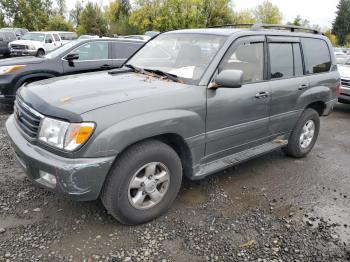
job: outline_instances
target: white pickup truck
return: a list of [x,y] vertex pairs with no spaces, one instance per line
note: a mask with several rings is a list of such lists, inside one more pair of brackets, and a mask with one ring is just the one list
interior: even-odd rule
[[29,32],[21,37],[21,39],[9,43],[9,48],[11,52],[11,55],[17,56],[24,55],[28,55],[43,56],[47,53],[63,45],[62,40],[60,36],[57,32]]

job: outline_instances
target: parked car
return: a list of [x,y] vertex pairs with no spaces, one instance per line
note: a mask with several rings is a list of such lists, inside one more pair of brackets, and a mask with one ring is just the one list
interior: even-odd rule
[[66,44],[74,40],[78,39],[78,37],[76,33],[75,32],[71,32],[60,31],[55,33],[58,33],[61,39],[63,44]]
[[338,101],[341,103],[345,103],[350,104],[350,57],[348,57],[342,64],[338,64],[338,68],[341,78],[341,82],[340,95]]
[[7,59],[0,62],[0,103],[7,104],[13,103],[17,89],[21,86],[36,81],[59,76],[86,72],[106,70],[120,67],[124,61],[143,45],[143,41],[131,40],[111,39],[106,38],[102,39],[75,40],[55,50],[43,57],[28,57]]
[[39,56],[39,57],[43,56],[49,52],[63,45],[63,43],[58,33],[56,32],[30,32],[21,37],[21,40],[14,41],[9,44],[10,50],[12,55],[17,56],[28,55]]
[[100,38],[98,35],[82,35],[77,39],[93,39]]
[[163,213],[175,199],[184,176],[194,180],[202,178],[231,166],[282,147],[288,155],[299,158],[307,155],[316,143],[320,127],[320,116],[328,115],[336,102],[340,84],[340,79],[330,41],[320,33],[287,32],[286,28],[295,31],[300,27],[289,26],[257,25],[252,28],[219,28],[182,30],[163,33],[150,41],[127,61],[124,67],[115,70],[47,80],[22,87],[17,93],[14,114],[7,119],[6,128],[19,161],[33,183],[80,201],[100,199],[110,214],[123,223],[136,224],[151,220]]
[[19,40],[24,35],[29,32],[27,29],[23,28],[4,28],[0,29],[0,31],[7,32],[11,32],[15,34],[17,39]]
[[118,38],[131,39],[135,39],[147,41],[151,39],[151,36],[145,35],[127,35],[125,36],[118,36]]
[[0,55],[2,55],[6,57],[10,56],[10,50],[8,46],[9,43],[17,39],[14,33],[12,32],[0,31]]

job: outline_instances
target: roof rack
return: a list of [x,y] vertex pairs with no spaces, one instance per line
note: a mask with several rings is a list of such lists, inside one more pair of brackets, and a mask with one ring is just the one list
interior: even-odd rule
[[309,28],[300,26],[290,25],[270,24],[257,23],[255,24],[228,24],[217,26],[213,26],[209,28],[220,28],[231,27],[235,28],[244,27],[250,27],[251,30],[256,30],[271,29],[284,30],[288,30],[292,32],[301,32],[305,31],[310,32],[314,34],[323,34],[322,32],[317,29]]

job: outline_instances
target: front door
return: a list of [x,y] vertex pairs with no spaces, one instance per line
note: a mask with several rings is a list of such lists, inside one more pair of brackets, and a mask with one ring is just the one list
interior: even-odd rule
[[239,70],[243,71],[244,77],[244,82],[241,88],[229,88],[221,87],[217,89],[207,89],[207,126],[206,161],[212,161],[225,156],[262,144],[268,140],[270,135],[269,128],[269,114],[270,92],[269,83],[265,81],[265,37],[263,36],[253,36],[241,38],[232,44],[218,68],[218,72],[225,70]]
[[52,35],[50,34],[46,34],[45,41],[45,48],[46,52],[50,51],[56,48],[55,46],[55,42]]
[[69,53],[72,54],[79,54],[79,59],[71,61],[67,61],[64,57],[63,60],[63,67],[65,74],[69,74],[76,73],[97,71],[104,70],[112,69],[114,66],[113,61],[109,55],[109,42],[105,41],[94,41],[83,44]]

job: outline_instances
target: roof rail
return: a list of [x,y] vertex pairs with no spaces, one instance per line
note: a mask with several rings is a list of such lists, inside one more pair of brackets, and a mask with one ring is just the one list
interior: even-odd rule
[[228,24],[217,26],[213,26],[209,28],[217,28],[234,27],[232,28],[241,27],[250,27],[251,30],[258,30],[269,29],[284,30],[288,30],[292,32],[296,32],[305,31],[310,32],[314,34],[323,34],[322,32],[317,29],[309,28],[300,26],[290,25],[270,24],[257,23],[255,24]]

